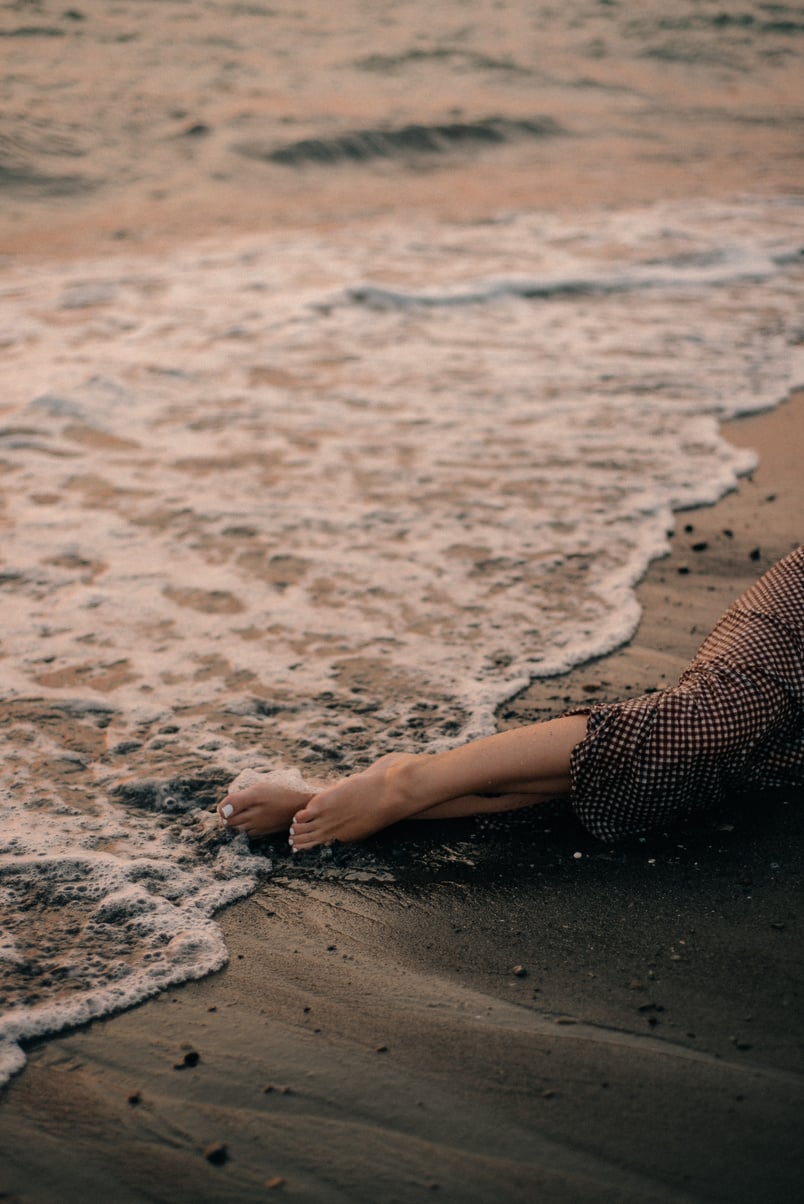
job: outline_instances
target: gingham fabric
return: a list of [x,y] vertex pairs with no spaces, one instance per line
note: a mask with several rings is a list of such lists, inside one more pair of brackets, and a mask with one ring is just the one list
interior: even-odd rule
[[587,734],[571,755],[572,806],[585,827],[604,841],[648,830],[736,792],[804,783],[804,545],[774,566],[723,615],[675,687],[622,702],[577,709],[589,715]]

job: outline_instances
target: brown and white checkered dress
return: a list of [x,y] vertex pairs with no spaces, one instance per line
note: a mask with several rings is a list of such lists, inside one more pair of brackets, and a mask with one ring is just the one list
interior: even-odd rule
[[626,701],[590,707],[586,737],[574,748],[571,759],[572,805],[582,823],[595,835],[606,840],[644,831],[736,792],[804,783],[804,549],[803,545],[775,565],[723,615],[675,687]]

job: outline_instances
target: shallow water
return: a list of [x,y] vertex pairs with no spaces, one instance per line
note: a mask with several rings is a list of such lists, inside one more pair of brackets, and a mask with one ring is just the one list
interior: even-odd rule
[[631,587],[665,545],[672,509],[715,500],[753,460],[720,440],[717,420],[774,404],[804,377],[799,336],[804,206],[748,200],[730,205],[659,206],[583,220],[521,215],[468,227],[377,225],[358,246],[336,234],[261,239],[155,259],[111,259],[7,276],[5,338],[10,373],[27,391],[0,432],[14,487],[7,500],[5,685],[9,697],[101,696],[132,725],[202,705],[294,709],[277,726],[336,745],[345,716],[309,702],[322,691],[359,696],[368,674],[373,697],[399,737],[415,704],[446,697],[463,733],[489,730],[495,707],[534,676],[557,673],[630,637],[638,618]]
[[[804,379],[801,332],[804,208],[797,198],[744,195],[725,200],[683,199],[579,213],[497,208],[483,220],[441,220],[410,212],[341,225],[210,238],[153,252],[122,249],[91,257],[9,263],[0,287],[3,635],[2,639],[3,787],[0,1077],[23,1063],[15,1042],[102,1014],[222,964],[226,956],[213,911],[250,890],[271,865],[238,838],[222,838],[207,810],[244,765],[294,762],[311,771],[353,765],[399,745],[431,749],[493,728],[496,708],[535,677],[557,673],[628,640],[639,618],[632,587],[665,547],[674,509],[716,500],[754,463],[719,437],[721,419],[775,404]],[[334,55],[325,74],[300,83],[292,133],[262,116],[209,116],[212,149],[238,125],[237,170],[286,173],[285,195],[338,172],[395,171],[407,182],[423,170],[419,156],[493,155],[498,169],[594,115],[585,98],[591,63],[603,89],[607,57],[567,36],[573,12],[586,36],[602,21],[619,44],[620,118],[651,125],[635,76],[647,58],[714,64],[715,74],[764,60],[784,33],[697,5],[680,24],[644,16],[644,6],[572,6],[540,27],[550,66],[501,34],[498,56],[481,55],[482,27],[438,29],[425,44],[415,29],[383,54],[377,25],[352,40],[348,63],[339,56],[358,5],[312,38]],[[101,121],[64,140],[46,88],[18,130],[0,185],[20,205],[21,173],[65,173],[64,156],[91,154],[103,192],[122,155],[133,180],[149,170]],[[491,80],[497,108],[425,120],[402,104],[408,66],[449,88],[461,72]],[[324,80],[336,77],[365,102],[370,80],[396,119],[354,121],[345,99],[323,118]],[[18,87],[44,42],[86,49],[87,25],[80,32],[16,34]],[[331,871],[386,876],[388,866],[363,854]],[[138,70],[159,59],[153,30],[137,35]],[[178,49],[222,65],[196,30]],[[580,99],[548,126],[534,117],[570,93]],[[423,19],[421,6],[387,6],[387,21]],[[237,21],[260,6],[204,5]],[[212,171],[209,149],[187,153]],[[26,183],[41,204],[51,185]],[[154,138],[156,160],[176,153]],[[114,91],[108,66],[97,86]]]
[[[209,917],[216,907],[251,888],[266,863],[204,831],[198,810],[245,763],[294,757],[324,765],[406,744],[429,747],[492,729],[495,707],[534,676],[555,673],[628,639],[639,617],[632,588],[672,528],[671,508],[715,500],[753,460],[720,439],[717,419],[770,405],[803,380],[799,336],[804,208],[794,203],[748,200],[730,205],[658,206],[584,222],[524,214],[473,227],[378,225],[358,248],[334,235],[258,240],[153,259],[108,260],[7,276],[3,336],[13,379],[27,384],[0,433],[10,487],[5,494],[3,682],[7,745],[3,774],[12,808],[3,825],[3,892],[8,931],[9,1032],[24,1035],[85,1018],[222,963],[226,953]],[[31,912],[43,919],[44,943],[32,950]]]
[[110,238],[145,244],[158,233],[180,241],[196,230],[272,229],[319,221],[336,223],[406,210],[451,215],[562,206],[587,207],[660,197],[717,196],[744,190],[799,193],[804,21],[800,4],[724,4],[719,0],[678,0],[670,11],[661,0],[571,0],[563,4],[511,4],[503,0],[445,0],[437,6],[417,1],[281,0],[270,4],[209,0],[122,0],[114,5],[95,0],[67,9],[52,0],[0,5],[0,48],[9,62],[0,84],[0,248],[11,253],[54,246],[65,252]]

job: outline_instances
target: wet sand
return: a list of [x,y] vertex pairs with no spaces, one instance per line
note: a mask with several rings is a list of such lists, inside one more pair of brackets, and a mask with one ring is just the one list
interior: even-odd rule
[[[371,842],[371,870],[353,850],[296,864],[277,846],[275,876],[220,917],[231,959],[222,972],[65,1035],[28,1044],[29,1065],[0,1096],[0,1198],[23,1201],[248,1201],[281,1196],[302,1201],[661,1201],[786,1202],[797,1196],[802,1172],[802,811],[800,794],[742,800],[668,832],[612,848],[588,838],[563,811],[548,809],[482,825],[411,825]],[[149,252],[220,234],[345,226],[355,230],[390,210],[472,222],[517,209],[574,210],[635,205],[660,198],[800,194],[800,26],[786,6],[762,13],[763,70],[745,67],[746,14],[716,8],[693,17],[686,35],[663,20],[665,5],[642,5],[656,30],[618,24],[616,6],[600,5],[541,22],[528,6],[390,4],[370,23],[362,5],[88,3],[72,8],[45,3],[3,5],[0,33],[9,58],[0,123],[0,254],[13,265],[125,250]],[[671,556],[653,565],[638,593],[645,615],[635,639],[617,653],[531,687],[502,710],[499,725],[524,722],[586,701],[638,693],[672,681],[720,612],[757,574],[801,540],[803,393],[774,412],[728,424],[727,438],[760,452],[760,468],[716,506],[678,515]],[[271,159],[316,137],[326,153],[416,125],[440,142],[434,156],[386,140],[386,152],[359,168]],[[105,735],[92,724],[32,710],[32,721],[57,724],[56,741],[88,758],[100,756]],[[448,125],[487,140],[493,122],[555,122],[468,154],[436,133]],[[151,773],[199,769],[168,750],[140,755]],[[42,780],[61,773],[69,796],[75,765],[43,761]]]
[[[800,1133],[802,1103],[801,892],[804,857],[803,796],[794,792],[767,798],[744,798],[674,829],[609,849],[584,834],[562,810],[544,809],[487,824],[471,865],[462,851],[451,866],[448,851],[472,825],[404,825],[370,843],[391,870],[386,883],[361,873],[356,860],[289,865],[279,849],[278,874],[221,918],[231,958],[226,970],[113,1018],[32,1046],[27,1069],[4,1093],[0,1131],[0,1186],[10,1199],[65,1200],[114,1188],[116,1200],[256,1200],[273,1191],[309,1201],[454,1200],[782,1201],[794,1198],[802,1169]],[[716,506],[679,515],[671,556],[653,566],[638,593],[646,612],[639,631],[627,648],[560,678],[536,684],[505,710],[501,723],[530,719],[581,701],[642,691],[672,681],[718,613],[746,583],[799,541],[804,495],[795,449],[804,414],[804,394],[773,412],[728,424],[729,439],[759,449],[762,465]],[[395,855],[406,870],[393,875]]]

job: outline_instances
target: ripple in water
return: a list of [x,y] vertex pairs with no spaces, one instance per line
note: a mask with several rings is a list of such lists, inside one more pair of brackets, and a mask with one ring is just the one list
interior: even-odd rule
[[800,328],[804,210],[797,203],[746,201],[733,204],[665,205],[574,220],[532,213],[474,226],[388,226],[207,246],[165,257],[108,259],[8,274],[1,297],[5,387],[0,452],[9,474],[4,502],[3,772],[6,802],[0,868],[5,1074],[22,1064],[17,1041],[107,1012],[223,963],[225,951],[211,914],[252,887],[268,863],[212,828],[208,809],[229,777],[256,760],[336,768],[402,745],[432,748],[493,729],[495,708],[535,676],[554,674],[629,639],[639,618],[632,587],[665,545],[673,509],[716,500],[754,461],[720,439],[719,420],[774,404],[804,379]]

